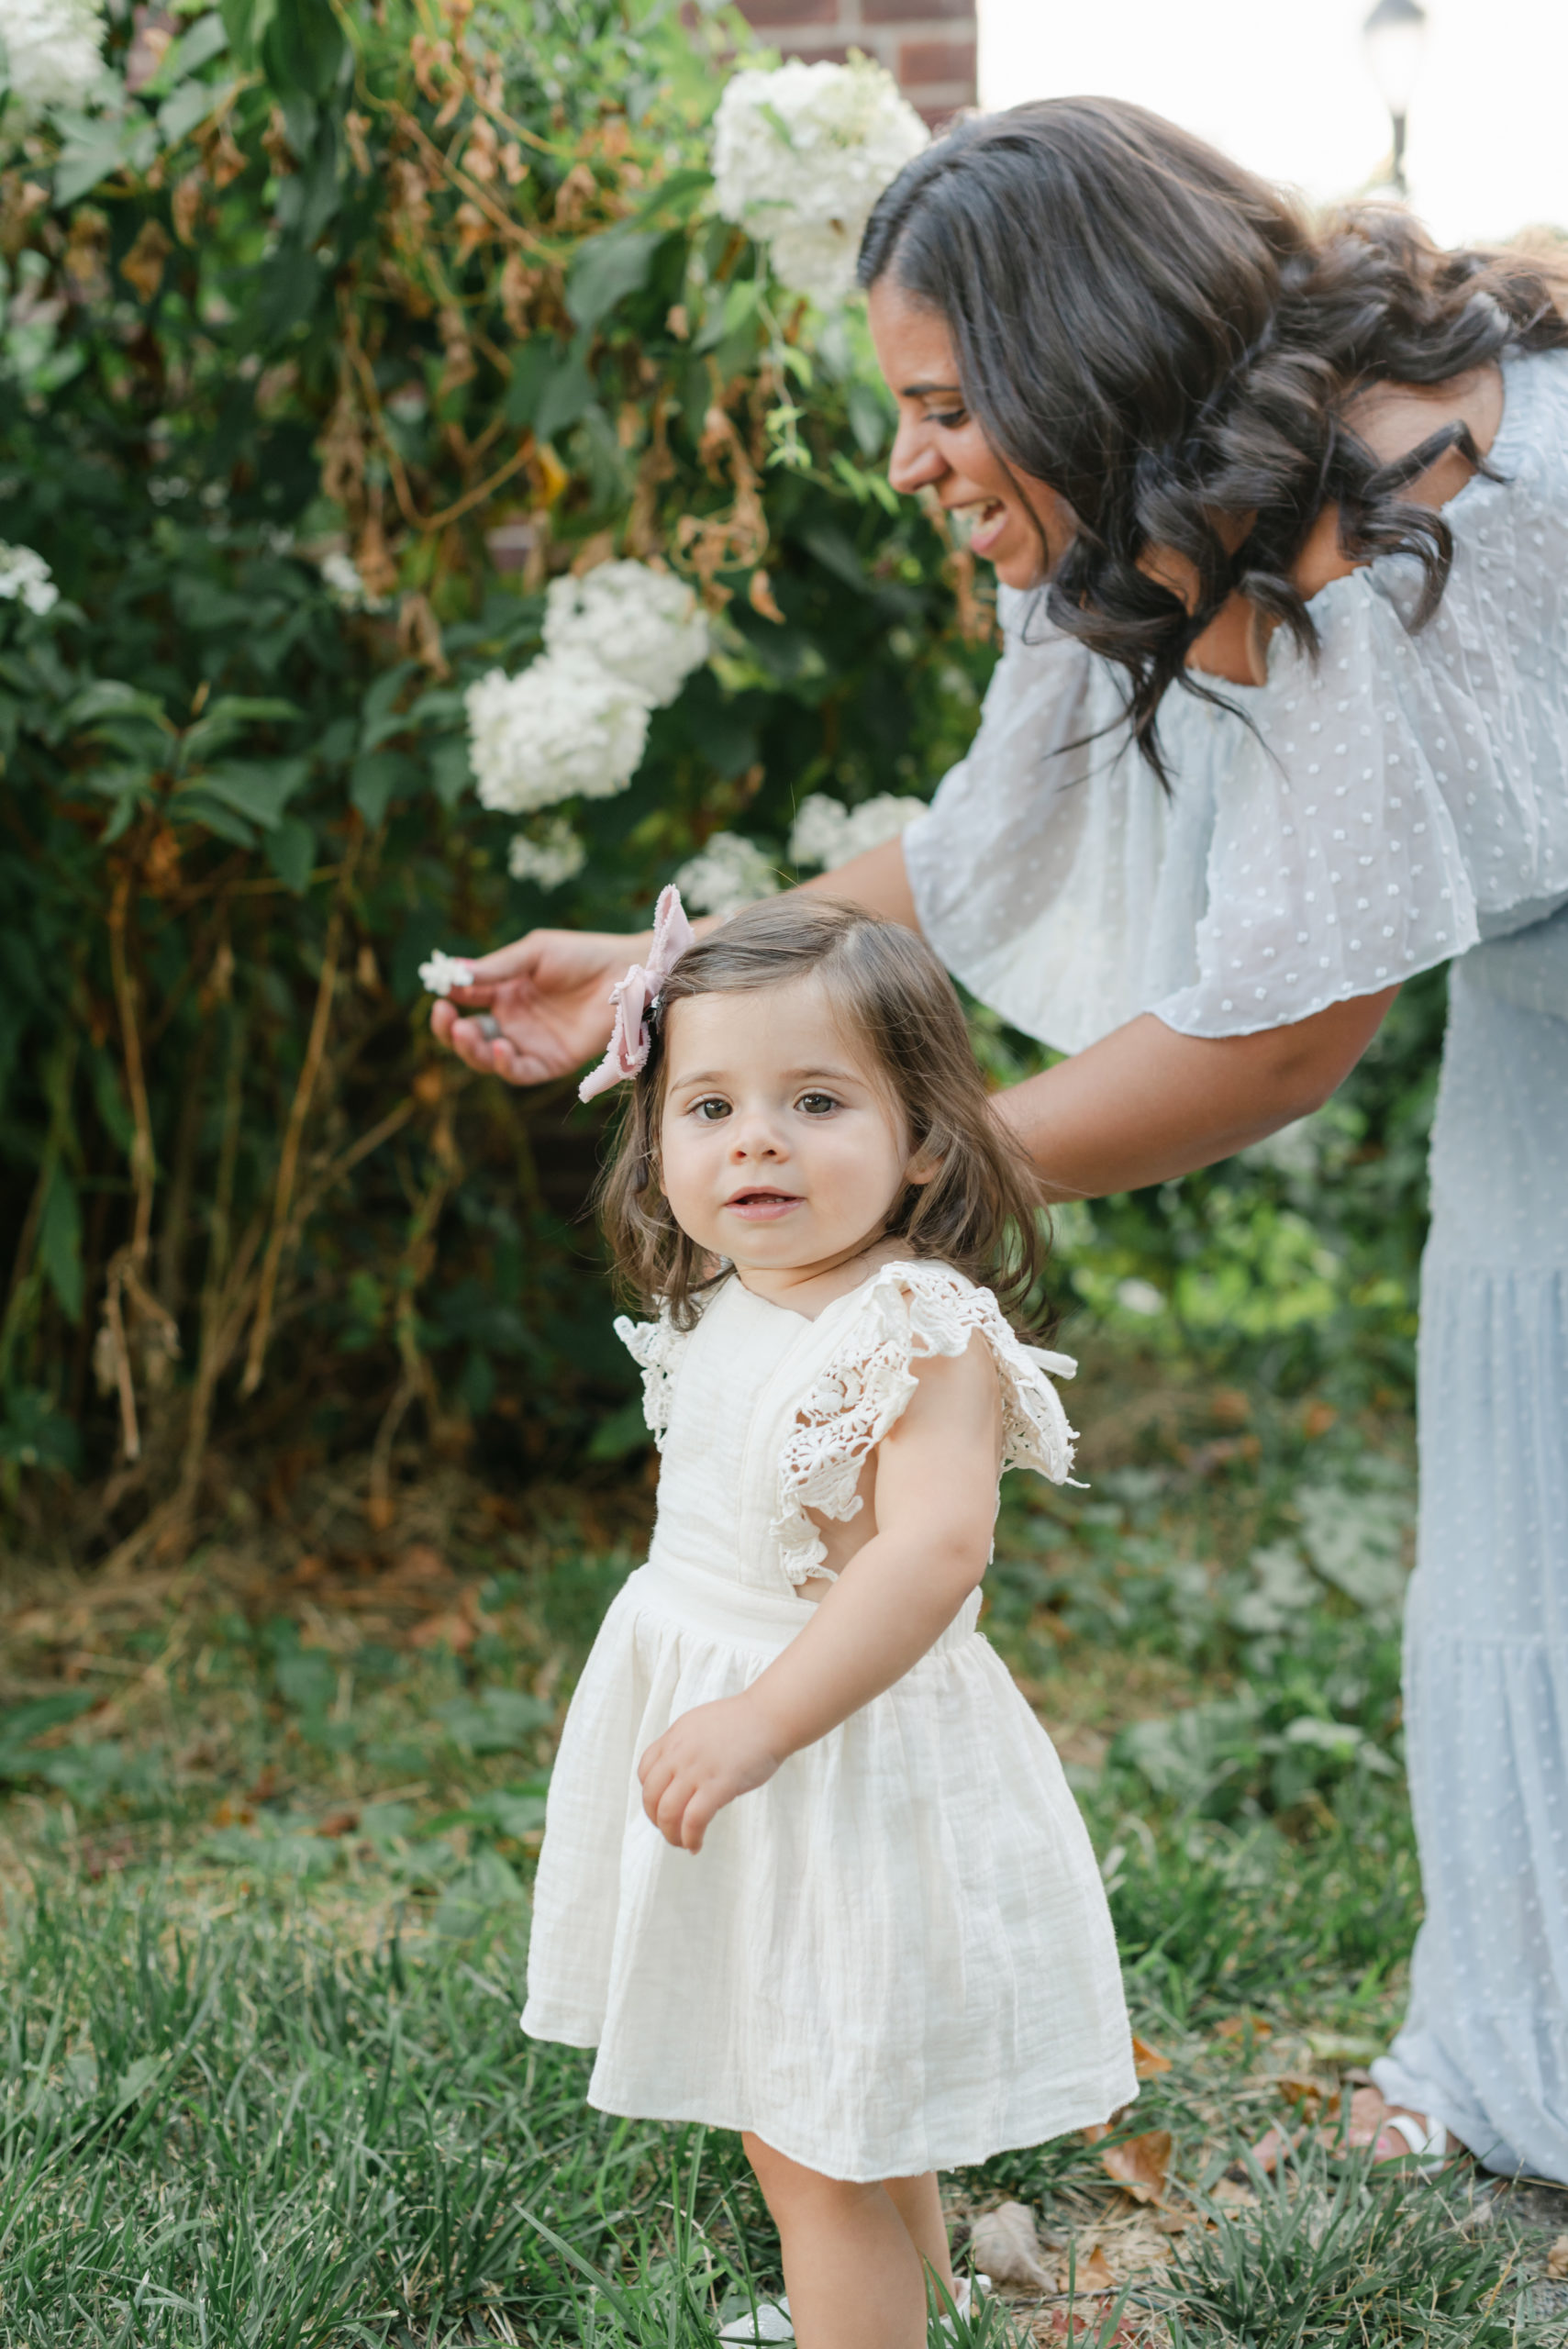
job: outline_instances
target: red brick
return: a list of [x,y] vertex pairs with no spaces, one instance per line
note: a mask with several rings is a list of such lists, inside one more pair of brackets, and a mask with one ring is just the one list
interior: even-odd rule
[[784,28],[810,25],[837,25],[839,18],[839,0],[740,0],[741,12],[751,25],[760,28]]
[[862,0],[862,18],[866,24],[932,20],[961,20],[973,25],[975,18],[975,0]]
[[976,52],[974,43],[957,41],[902,42],[899,52],[898,82],[906,93],[922,85],[957,83],[973,86],[976,68]]
[[809,48],[791,42],[787,47],[787,53],[799,58],[808,63],[826,61],[841,64],[849,62],[850,52],[848,47],[819,48],[813,46]]

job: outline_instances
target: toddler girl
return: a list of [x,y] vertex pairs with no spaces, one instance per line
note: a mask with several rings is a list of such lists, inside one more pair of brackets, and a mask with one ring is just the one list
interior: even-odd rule
[[1073,1437],[1048,1373],[1073,1365],[1020,1343],[998,1298],[1022,1306],[1040,1271],[1032,1175],[991,1117],[951,984],[915,934],[816,896],[752,905],[698,942],[666,889],[651,958],[616,988],[616,1035],[583,1095],[629,1076],[632,1097],[606,1190],[606,1228],[620,1268],[658,1318],[616,1327],[643,1370],[646,1416],[663,1455],[653,1547],[611,1606],[571,1704],[550,1794],[522,2021],[530,2035],[597,2049],[588,2097],[608,2112],[738,2129],[778,2228],[795,2338],[807,2349],[923,2349],[929,2271],[953,2290],[936,2173],[1106,2119],[1137,2093],[1114,1941],[1095,1858],[1054,1751],[976,1625],[1003,1466],[1067,1478]]

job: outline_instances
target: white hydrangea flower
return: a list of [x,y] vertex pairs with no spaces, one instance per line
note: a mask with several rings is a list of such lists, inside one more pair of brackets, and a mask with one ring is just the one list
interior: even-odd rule
[[354,611],[381,612],[389,608],[390,598],[371,595],[356,564],[346,551],[334,550],[322,556],[319,566],[321,578],[334,599],[342,608]]
[[0,598],[21,601],[28,610],[39,616],[46,615],[59,600],[59,590],[52,581],[50,564],[30,548],[0,542]]
[[923,800],[883,793],[851,809],[826,795],[812,794],[799,806],[789,842],[791,862],[797,865],[814,865],[830,871],[895,837],[926,810]]
[[530,881],[545,890],[552,890],[573,877],[583,867],[588,855],[585,843],[562,817],[550,819],[536,834],[516,834],[509,846],[508,868],[513,879]]
[[752,840],[740,835],[722,831],[712,835],[702,851],[681,867],[674,879],[687,909],[726,916],[745,905],[780,891],[780,881],[767,857]]
[[547,652],[584,651],[658,707],[673,703],[687,675],[706,659],[709,648],[706,621],[693,589],[672,573],[630,559],[602,563],[580,577],[568,575],[555,579],[548,589],[544,637]]
[[92,95],[103,76],[103,19],[94,0],[0,0],[0,40],[4,41],[5,58],[0,66],[0,85],[29,117],[60,106],[82,106]]
[[642,757],[650,721],[647,696],[583,651],[566,650],[545,653],[515,677],[496,668],[466,690],[471,760],[481,804],[487,808],[524,815],[575,796],[611,796],[626,788]]
[[467,987],[473,984],[473,974],[472,964],[467,961],[450,956],[441,950],[434,950],[428,960],[419,966],[418,976],[425,991],[442,997],[448,996],[455,987]]
[[792,60],[774,70],[748,69],[730,77],[717,111],[713,156],[715,200],[719,214],[769,244],[771,266],[780,282],[831,309],[852,292],[859,243],[876,199],[900,169],[929,142],[927,128],[882,65],[860,56],[848,64]]

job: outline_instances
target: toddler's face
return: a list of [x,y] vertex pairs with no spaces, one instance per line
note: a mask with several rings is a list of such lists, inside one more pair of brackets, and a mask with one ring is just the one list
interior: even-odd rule
[[671,1007],[664,1038],[668,1066],[661,1133],[661,1185],[680,1228],[707,1251],[730,1258],[741,1271],[795,1271],[834,1264],[874,1239],[907,1183],[929,1180],[930,1170],[912,1166],[903,1119],[873,1067],[835,1019],[820,980],[810,977],[774,987],[685,998]]

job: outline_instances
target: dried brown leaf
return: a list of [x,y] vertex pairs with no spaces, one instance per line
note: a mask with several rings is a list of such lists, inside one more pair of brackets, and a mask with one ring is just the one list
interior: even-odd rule
[[145,303],[150,302],[161,286],[166,260],[172,250],[172,243],[161,223],[150,217],[144,221],[133,243],[119,265],[121,273]]
[[1136,2075],[1140,2080],[1156,2076],[1172,2070],[1172,2060],[1140,2037],[1134,2035],[1132,2043]]
[[970,2246],[976,2266],[996,2283],[1020,2285],[1048,2291],[1053,2280],[1042,2259],[1033,2215],[1024,2204],[1012,2200],[980,2215],[973,2223]]
[[1546,2261],[1546,2274],[1549,2279],[1555,2281],[1568,2280],[1568,2232],[1558,2236],[1551,2245]]
[[1170,2131],[1156,2130],[1106,2146],[1100,2156],[1102,2166],[1134,2200],[1146,2203],[1162,2201],[1165,2194],[1173,2142]]

